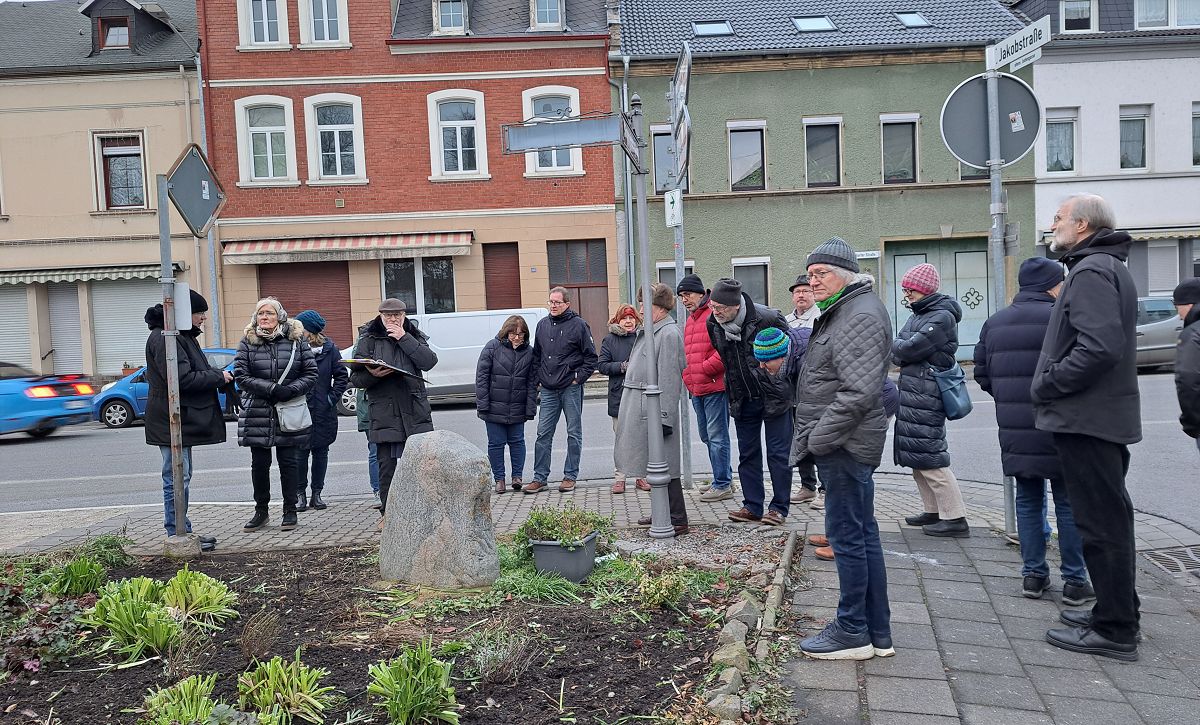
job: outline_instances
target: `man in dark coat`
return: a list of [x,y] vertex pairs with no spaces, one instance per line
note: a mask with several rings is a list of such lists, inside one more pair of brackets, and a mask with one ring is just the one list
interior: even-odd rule
[[391,483],[408,437],[433,430],[432,414],[424,381],[419,373],[431,370],[439,360],[428,344],[428,338],[406,314],[405,302],[394,298],[387,298],[378,306],[379,315],[362,329],[354,357],[381,361],[412,374],[400,373],[382,366],[360,367],[350,375],[351,384],[360,389],[364,389],[369,400],[370,430],[367,438],[377,445],[381,508],[381,515],[385,512]]
[[1141,440],[1140,397],[1136,370],[1136,337],[1137,290],[1126,265],[1133,239],[1126,232],[1114,231],[1115,220],[1110,205],[1098,195],[1078,194],[1064,201],[1054,218],[1052,251],[1065,252],[1062,260],[1070,271],[1053,309],[1031,387],[1037,428],[1053,434],[1097,600],[1091,612],[1066,610],[1061,619],[1072,627],[1047,631],[1046,640],[1059,648],[1131,661],[1138,659],[1139,601],[1135,588],[1134,510],[1125,483],[1129,460],[1128,446]]
[[[789,512],[792,476],[792,469],[788,462],[788,451],[792,433],[791,400],[781,400],[777,389],[763,387],[755,372],[760,366],[754,355],[754,340],[759,331],[773,327],[782,330],[790,329],[779,310],[755,303],[736,279],[722,278],[712,288],[709,304],[712,312],[707,321],[709,339],[724,364],[725,387],[738,438],[738,472],[743,495],[743,507],[727,515],[734,522],[759,522],[771,525],[783,525]],[[773,491],[772,499],[764,512],[763,448],[760,440],[765,429],[766,455]]]
[[1176,362],[1174,367],[1178,400],[1181,408],[1180,422],[1185,433],[1196,440],[1200,448],[1200,325],[1196,324],[1200,319],[1200,278],[1191,278],[1179,284],[1173,292],[1173,301],[1184,324],[1177,348]]
[[974,351],[974,380],[995,399],[1003,473],[1015,479],[1018,534],[1023,561],[1023,596],[1040,599],[1049,581],[1044,523],[1046,479],[1050,481],[1058,524],[1064,604],[1079,606],[1094,599],[1083,558],[1082,543],[1072,515],[1062,471],[1052,435],[1035,427],[1030,388],[1055,298],[1064,279],[1063,266],[1042,256],[1024,260],[1019,271],[1020,290],[1010,306],[991,316],[984,324]]
[[[191,532],[191,522],[186,518],[192,465],[192,446],[220,444],[226,441],[226,428],[217,392],[234,379],[231,373],[212,368],[197,341],[209,308],[205,298],[193,290],[190,294],[192,314],[192,328],[180,331],[177,337],[177,363],[179,382],[183,453],[183,492],[186,532]],[[159,447],[163,461],[162,472],[164,511],[164,526],[169,537],[176,535],[176,529],[168,404],[167,377],[163,306],[159,304],[146,309],[145,320],[150,330],[145,349],[146,363],[145,378],[149,388],[144,419],[146,443]],[[214,537],[200,536],[202,550],[212,550],[217,543]]]

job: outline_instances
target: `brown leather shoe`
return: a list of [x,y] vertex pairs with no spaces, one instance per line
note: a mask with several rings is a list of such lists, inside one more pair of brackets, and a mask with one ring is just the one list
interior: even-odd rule
[[502,478],[495,481],[495,487],[494,492],[497,494],[502,494],[507,491],[507,487],[505,482]]
[[772,510],[768,510],[761,518],[761,523],[772,526],[780,526],[785,523],[785,519],[779,512]]
[[652,524],[652,520],[651,516],[640,517],[637,521],[637,524],[641,526],[648,526]]
[[738,510],[728,514],[728,518],[732,521],[737,522],[756,522],[761,521],[762,517],[751,512],[745,507],[743,507]]
[[511,486],[514,491],[520,491],[523,486],[523,479],[517,476],[513,476],[511,480]]
[[524,486],[523,491],[524,494],[535,494],[548,488],[547,484],[536,480]]
[[647,492],[651,490],[651,486],[646,479],[640,478],[635,479],[635,485],[637,489]]
[[678,525],[674,526],[674,535],[677,537],[685,535],[689,533],[689,528],[687,524],[683,525]]
[[622,494],[625,492],[626,484],[626,480],[616,480],[612,486],[611,491],[614,494]]
[[558,492],[569,492],[574,490],[576,486],[576,481],[571,479],[563,479],[558,488]]
[[815,534],[807,537],[808,543],[816,547],[828,547],[829,543],[827,538],[825,535]]
[[834,560],[834,553],[831,547],[827,546],[814,548],[814,553],[817,559],[825,561],[830,561]]

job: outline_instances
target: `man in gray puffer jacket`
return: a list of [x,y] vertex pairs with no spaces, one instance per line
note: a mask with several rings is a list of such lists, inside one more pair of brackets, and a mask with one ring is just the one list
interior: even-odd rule
[[816,659],[861,659],[893,655],[885,565],[873,505],[873,472],[881,463],[888,422],[880,394],[888,367],[892,337],[890,319],[870,280],[861,278],[854,250],[838,237],[818,246],[808,258],[808,275],[821,313],[815,324],[796,386],[795,428],[791,465],[811,456],[826,487],[826,535],[834,552],[841,592],[836,618],[820,633],[801,642],[802,652]]

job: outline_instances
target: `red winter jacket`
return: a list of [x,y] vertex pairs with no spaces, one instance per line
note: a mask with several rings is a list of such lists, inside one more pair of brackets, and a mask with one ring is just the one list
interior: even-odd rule
[[691,314],[686,322],[684,338],[687,365],[683,372],[683,382],[692,396],[702,396],[724,391],[725,387],[723,362],[711,342],[707,328],[707,321],[711,311],[707,295],[702,304]]

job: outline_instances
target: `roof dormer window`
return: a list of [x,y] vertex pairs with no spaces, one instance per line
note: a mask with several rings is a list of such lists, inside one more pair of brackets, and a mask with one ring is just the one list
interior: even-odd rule
[[468,11],[466,0],[435,0],[433,8],[435,25],[435,32],[443,34],[466,34],[467,30]]
[[793,17],[792,20],[798,31],[803,32],[813,32],[834,31],[838,29],[829,16],[824,15],[820,16],[805,16]]
[[103,49],[130,48],[130,36],[129,19],[125,17],[115,17],[113,18],[102,18],[98,19],[99,27],[99,35],[100,47]]
[[897,12],[894,16],[907,28],[919,28],[932,27],[932,23],[923,15],[919,12]]
[[692,22],[694,37],[713,37],[734,35],[729,21],[720,20],[714,21]]
[[531,30],[560,30],[564,28],[563,15],[563,0],[530,0]]

